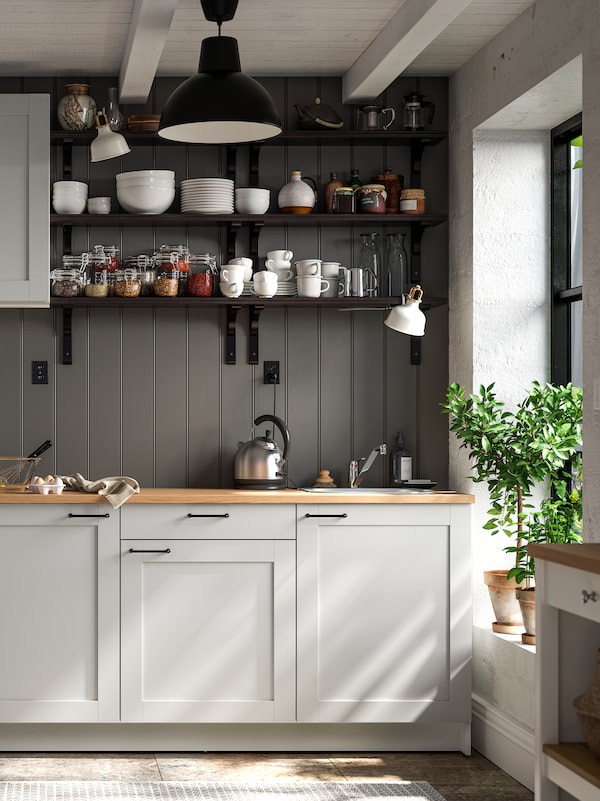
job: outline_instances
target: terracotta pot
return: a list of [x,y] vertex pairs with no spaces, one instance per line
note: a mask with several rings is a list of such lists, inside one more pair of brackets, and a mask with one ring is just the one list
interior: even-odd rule
[[535,586],[526,588],[516,589],[515,593],[520,607],[525,631],[522,635],[522,641],[524,644],[535,645],[535,638],[536,630],[535,625],[536,621],[535,614]]
[[523,619],[515,591],[520,586],[513,578],[507,579],[507,570],[484,571],[484,581],[488,588],[489,593],[496,620],[491,626],[494,632],[507,634],[523,634]]

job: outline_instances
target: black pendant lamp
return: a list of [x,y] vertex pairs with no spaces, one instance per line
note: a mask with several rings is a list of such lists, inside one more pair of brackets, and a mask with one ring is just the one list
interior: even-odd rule
[[202,42],[198,73],[185,81],[169,97],[162,113],[158,133],[163,138],[175,141],[190,143],[221,144],[257,141],[273,137],[281,133],[282,127],[277,108],[267,91],[254,79],[242,73],[237,40],[231,37],[221,36],[221,22],[233,19],[239,0],[200,0],[206,20],[218,22],[219,36],[205,38]]

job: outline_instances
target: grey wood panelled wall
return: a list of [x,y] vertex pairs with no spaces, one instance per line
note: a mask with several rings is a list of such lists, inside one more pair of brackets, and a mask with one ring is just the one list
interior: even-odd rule
[[[248,311],[238,313],[236,365],[224,364],[225,309],[194,307],[162,308],[103,308],[101,299],[94,307],[73,310],[73,364],[61,364],[62,310],[58,308],[21,310],[0,309],[2,388],[0,395],[0,453],[27,453],[47,437],[55,442],[38,469],[43,473],[80,473],[90,478],[121,474],[133,476],[144,486],[232,487],[232,461],[239,441],[249,439],[254,416],[273,412],[285,420],[291,432],[289,486],[310,485],[321,468],[330,469],[338,484],[346,485],[349,460],[364,456],[383,441],[392,449],[397,431],[403,431],[414,458],[414,474],[447,485],[448,438],[446,417],[439,412],[448,380],[447,307],[429,309],[421,366],[410,365],[409,338],[384,327],[384,310],[339,311],[321,308],[265,309],[260,318],[259,366],[247,364]],[[260,185],[272,190],[271,211],[276,210],[276,194],[295,168],[324,185],[333,170],[346,179],[354,167],[366,181],[386,167],[409,177],[408,149],[394,146],[272,146],[263,147],[260,157]],[[152,167],[175,169],[177,178],[223,175],[225,150],[216,146],[138,146],[121,159],[91,164],[86,146],[73,149],[73,178],[89,182],[90,195],[111,195],[116,209],[115,176],[118,172]],[[211,252],[224,261],[225,231],[218,227],[90,227],[73,226],[72,253],[78,253],[99,243],[118,245],[123,257],[149,252],[164,243],[188,245],[193,252]],[[316,256],[352,266],[357,257],[362,231],[377,231],[383,256],[387,228],[367,217],[361,227],[266,227],[259,239],[259,262],[269,249],[289,247],[297,258]],[[287,128],[296,128],[295,103],[310,103],[318,96],[335,107],[351,129],[356,106],[342,106],[340,79],[261,79],[278,104]],[[422,242],[422,283],[426,296],[447,297],[447,224],[427,229]],[[447,83],[446,79],[399,79],[376,101],[393,107],[398,115],[392,129],[402,129],[402,96],[417,89],[437,105],[433,129],[447,128]],[[48,92],[53,111],[68,82],[87,82],[99,108],[106,102],[108,86],[117,85],[117,78],[87,78],[78,74],[59,78],[0,79],[0,92]],[[447,145],[443,142],[427,150],[422,162],[428,211],[448,211]],[[146,106],[124,107],[124,113],[158,112],[180,79],[158,79]],[[389,459],[378,459],[364,484],[376,486],[389,483]],[[263,359],[281,361],[281,383],[275,387],[263,385]],[[31,385],[31,360],[49,361],[49,385]],[[236,186],[247,185],[249,165],[243,146],[238,153]],[[63,242],[61,229],[52,231],[52,265],[60,265]],[[62,178],[62,150],[51,148],[53,177]],[[248,253],[248,237],[242,230],[236,242],[237,256]]]

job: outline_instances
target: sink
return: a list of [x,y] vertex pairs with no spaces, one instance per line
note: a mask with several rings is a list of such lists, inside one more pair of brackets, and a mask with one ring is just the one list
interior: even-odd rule
[[394,488],[375,488],[365,487],[341,488],[301,487],[301,491],[323,494],[346,494],[344,495],[361,494],[394,495],[400,494],[431,493],[434,490],[426,489]]

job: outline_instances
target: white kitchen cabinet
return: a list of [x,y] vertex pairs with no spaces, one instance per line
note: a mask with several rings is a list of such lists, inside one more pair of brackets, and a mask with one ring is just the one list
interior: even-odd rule
[[2,656],[0,660],[0,723],[66,723],[113,722],[119,719],[119,514],[104,504],[31,506],[22,504],[2,505],[0,509],[0,593],[0,631],[2,635]]
[[348,723],[396,722],[458,724],[461,751],[470,752],[471,668],[470,507],[457,505],[340,505],[298,506],[297,556],[298,594],[298,720],[305,722]]
[[2,179],[0,190],[0,237],[7,254],[3,261],[0,277],[0,307],[41,307],[50,305],[49,287],[50,247],[50,96],[45,94],[2,94],[0,98],[0,172]]
[[536,752],[535,801],[555,801],[575,798],[581,801],[600,801],[600,762],[585,745],[582,728],[573,708],[573,700],[584,692],[595,675],[600,638],[600,544],[548,544],[530,545],[529,549],[536,561]]
[[[122,540],[121,719],[125,722],[290,722],[295,720],[295,574],[294,507],[235,507],[197,508],[176,506],[160,510],[132,506],[124,517],[123,533],[146,529],[148,538]],[[195,531],[195,539],[149,538],[159,530],[165,534],[169,531]],[[259,523],[263,539],[244,538]],[[207,517],[187,518],[187,514],[207,514]],[[282,529],[274,525],[283,514]],[[203,530],[214,538],[201,538]]]

